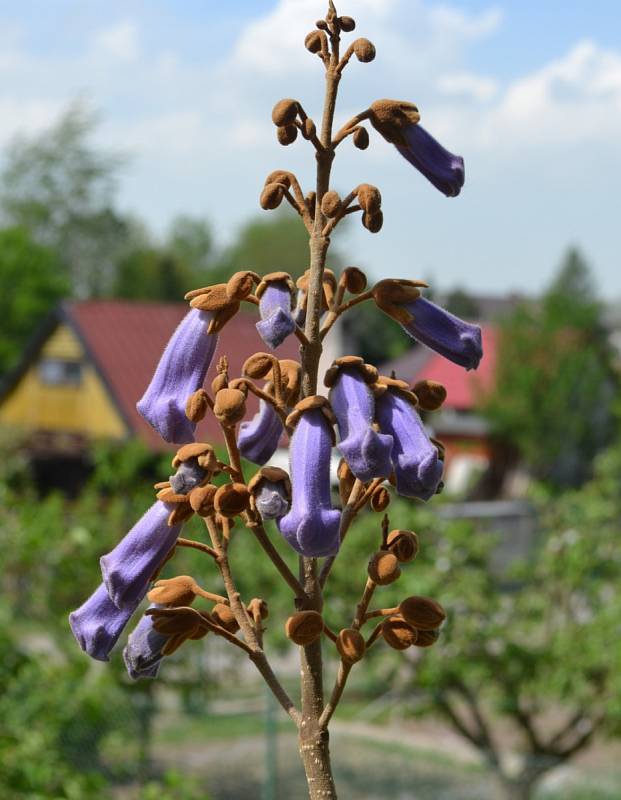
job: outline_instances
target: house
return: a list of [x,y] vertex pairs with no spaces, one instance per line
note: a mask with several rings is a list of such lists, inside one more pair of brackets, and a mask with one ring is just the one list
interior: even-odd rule
[[[188,310],[186,303],[156,303],[94,300],[63,303],[46,319],[35,333],[17,370],[4,385],[0,394],[0,425],[20,430],[27,435],[29,450],[40,453],[80,453],[94,440],[123,440],[137,436],[152,450],[171,449],[138,413],[135,406],[150,381],[161,354],[171,334]],[[250,311],[240,311],[224,328],[219,337],[218,348],[207,377],[207,387],[214,376],[218,356],[226,354],[229,360],[231,378],[239,376],[242,364],[251,353],[267,350],[254,327],[259,315],[249,307]],[[208,415],[198,428],[197,438],[216,443],[222,443],[221,432],[213,415]],[[291,335],[275,353],[282,358],[298,358],[298,341]],[[248,405],[250,415],[259,407],[255,397],[250,395]]]

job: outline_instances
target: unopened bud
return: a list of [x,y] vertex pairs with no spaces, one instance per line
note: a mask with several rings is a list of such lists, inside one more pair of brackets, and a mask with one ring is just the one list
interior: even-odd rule
[[254,618],[255,614],[261,619],[267,619],[269,615],[268,603],[264,600],[259,598],[255,598],[250,601],[247,607],[248,611]]
[[268,354],[264,353],[255,353],[246,360],[242,367],[242,374],[254,379],[264,379],[273,367],[274,358]]
[[367,283],[366,275],[358,267],[347,267],[343,273],[343,277],[347,291],[353,294],[359,294],[365,290]]
[[168,579],[158,580],[148,594],[148,598],[150,602],[160,605],[177,606],[187,606],[191,605],[195,598],[197,585],[195,581],[191,576],[183,575]]
[[341,208],[341,201],[337,191],[330,190],[323,195],[321,206],[322,212],[329,218],[335,217],[339,212]]
[[398,561],[395,555],[388,551],[377,551],[371,558],[368,565],[368,575],[377,585],[387,585],[397,580],[401,573]]
[[394,649],[399,650],[404,650],[415,644],[417,640],[417,630],[399,616],[395,615],[386,619],[382,625],[381,634],[388,645]]
[[191,394],[186,403],[186,417],[192,422],[197,423],[202,420],[205,416],[209,407],[209,401],[208,396],[205,390],[201,388]]
[[375,512],[381,512],[385,510],[390,503],[390,494],[386,488],[382,486],[380,486],[373,491],[370,502],[371,508]]
[[340,630],[337,638],[336,645],[338,651],[343,661],[349,664],[353,664],[361,660],[364,656],[366,647],[364,638],[358,630],[350,628]]
[[353,49],[356,56],[360,62],[369,63],[375,58],[376,52],[374,45],[366,38],[359,38],[353,42]]
[[226,373],[219,373],[213,380],[211,386],[213,393],[217,394],[220,390],[228,387],[228,379]]
[[231,518],[247,510],[250,504],[250,493],[246,485],[242,483],[228,483],[218,488],[214,497],[214,507],[216,511],[224,517]]
[[320,30],[313,30],[305,38],[305,46],[308,51],[314,54],[321,52],[322,48],[322,41],[325,41],[325,47],[327,47],[327,38],[325,33]]
[[417,630],[417,638],[413,645],[423,648],[429,647],[435,644],[439,637],[439,629],[433,629],[431,630]]
[[347,504],[356,479],[345,460],[341,459],[338,466],[337,475],[339,479],[339,491],[341,502],[344,507]]
[[288,125],[277,128],[277,138],[280,144],[284,146],[290,145],[296,140],[298,132],[298,128],[293,124]]
[[432,599],[428,597],[418,596],[411,596],[402,601],[399,607],[399,611],[405,620],[414,627],[419,630],[432,630],[438,628],[447,617],[442,606]]
[[425,411],[434,411],[439,409],[444,402],[447,396],[447,392],[444,386],[438,382],[431,380],[423,380],[416,383],[412,389],[418,399],[420,408]]
[[260,195],[260,205],[263,210],[272,210],[280,206],[284,196],[284,190],[282,186],[276,183],[270,183],[265,186]]
[[413,531],[396,529],[389,533],[387,539],[387,545],[390,550],[397,558],[399,562],[404,563],[412,561],[417,556],[419,549],[419,543],[417,535]]
[[356,148],[363,150],[367,149],[369,145],[369,135],[367,130],[363,127],[357,127],[352,136],[353,142]]
[[297,100],[286,98],[277,102],[273,108],[272,113],[273,124],[279,127],[290,125],[295,121],[298,111],[299,105]]
[[372,233],[378,233],[381,229],[383,225],[383,212],[380,210],[373,214],[365,212],[362,216],[362,223],[364,227]]
[[239,625],[232,610],[229,606],[222,603],[217,603],[210,612],[210,615],[214,622],[231,633],[236,633],[239,629]]
[[220,423],[226,427],[232,427],[244,418],[246,411],[246,396],[244,392],[239,389],[227,388],[221,390],[216,394],[214,404],[214,414]]
[[357,194],[359,203],[363,211],[373,214],[377,213],[381,207],[381,194],[378,188],[369,184],[361,184],[358,188]]
[[189,493],[189,500],[192,510],[200,516],[205,517],[210,516],[214,511],[214,499],[217,491],[217,487],[211,484],[195,488]]
[[355,28],[356,24],[354,18],[347,16],[342,16],[338,18],[339,25],[342,31],[347,32],[352,32]]
[[288,618],[285,627],[286,636],[296,644],[302,646],[310,644],[320,638],[322,634],[324,625],[322,616],[316,611],[309,610],[299,612]]

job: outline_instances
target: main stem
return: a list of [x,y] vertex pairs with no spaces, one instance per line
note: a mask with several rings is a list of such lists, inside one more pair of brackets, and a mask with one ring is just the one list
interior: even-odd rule
[[[322,282],[330,240],[321,234],[326,221],[321,209],[321,200],[329,188],[331,167],[334,155],[331,145],[332,129],[338,86],[340,77],[336,70],[339,57],[337,36],[331,36],[332,52],[330,63],[326,71],[326,90],[320,140],[323,148],[317,152],[316,211],[309,243],[310,253],[310,269],[305,332],[308,343],[301,346],[302,388],[304,396],[314,395],[317,391],[319,361],[322,350],[320,330],[323,296]],[[301,648],[301,722],[299,728],[299,746],[308,784],[310,800],[329,800],[337,798],[330,762],[328,730],[319,724],[324,702],[321,639]],[[321,612],[323,604],[322,589],[318,579],[316,559],[303,557],[300,561],[300,577],[307,597],[305,608]]]

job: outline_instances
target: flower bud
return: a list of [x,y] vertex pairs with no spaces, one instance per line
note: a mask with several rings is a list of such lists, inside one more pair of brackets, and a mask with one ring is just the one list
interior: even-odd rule
[[356,25],[355,21],[352,17],[346,16],[342,16],[338,18],[338,22],[341,30],[344,32],[351,32],[355,29]]
[[338,652],[345,663],[349,664],[353,664],[361,660],[364,656],[366,647],[364,638],[358,630],[350,628],[340,630],[337,638],[336,645]]
[[423,648],[429,647],[436,643],[439,637],[439,629],[433,629],[431,630],[417,630],[417,638],[413,645]]
[[290,125],[282,126],[277,128],[277,138],[280,144],[284,146],[290,145],[297,139],[298,129],[295,125],[291,124]]
[[353,49],[356,56],[359,61],[365,63],[371,62],[375,58],[376,52],[374,45],[366,38],[359,38],[353,42]]
[[150,602],[160,605],[177,606],[190,606],[196,597],[196,591],[197,585],[192,576],[182,575],[169,579],[158,580],[147,596]]
[[219,472],[218,462],[212,446],[207,443],[193,442],[179,448],[172,460],[172,467],[178,469],[182,463],[196,459],[199,466],[212,473]]
[[322,48],[322,40],[325,41],[325,45],[327,48],[327,38],[325,33],[319,30],[314,30],[307,34],[304,44],[308,51],[314,54],[321,52]]
[[365,211],[362,216],[362,223],[364,227],[372,233],[378,233],[381,229],[383,225],[383,212],[380,210],[375,213],[371,214]]
[[362,209],[372,215],[376,214],[381,209],[381,194],[378,188],[369,184],[361,184],[358,188],[357,194],[359,203]]
[[371,558],[368,565],[368,575],[377,585],[387,585],[392,583],[398,579],[401,573],[398,561],[396,557],[393,553],[386,551],[377,551]]
[[285,170],[274,170],[266,177],[264,185],[266,186],[271,183],[282,184],[285,188],[290,188],[291,184],[291,173]]
[[346,461],[342,458],[339,463],[337,473],[339,480],[339,493],[342,505],[345,506],[347,503],[355,482],[355,477],[351,471]]
[[412,390],[416,395],[418,399],[420,408],[425,411],[434,411],[439,409],[445,401],[447,394],[445,387],[438,382],[431,380],[423,380],[416,383]]
[[278,127],[286,126],[294,123],[298,112],[299,105],[297,100],[286,98],[277,102],[273,108],[272,113],[272,119],[274,124]]
[[263,210],[272,210],[280,206],[284,196],[284,190],[282,186],[276,183],[270,183],[265,186],[260,195],[260,205]]
[[226,373],[218,373],[211,383],[212,393],[217,394],[220,390],[228,387],[228,378]]
[[404,650],[417,643],[417,630],[410,625],[403,619],[399,616],[395,615],[386,619],[382,625],[381,634],[388,645],[394,649],[399,650]]
[[367,129],[363,127],[357,127],[354,132],[352,137],[353,142],[356,148],[363,150],[367,149],[369,145],[369,135]]
[[190,492],[189,497],[190,506],[195,513],[202,517],[210,516],[214,511],[214,498],[218,488],[212,484],[207,485],[195,488]]
[[399,562],[406,563],[415,559],[419,550],[419,543],[417,535],[413,531],[396,529],[389,533],[387,539],[387,545],[390,551],[395,555]]
[[366,275],[361,270],[356,267],[347,267],[343,273],[343,277],[347,291],[353,294],[359,294],[365,290],[367,283]]
[[218,488],[214,497],[214,507],[216,511],[224,517],[231,518],[245,511],[250,506],[250,493],[246,485],[242,483],[228,483]]
[[228,279],[226,286],[226,293],[229,298],[233,300],[244,300],[252,293],[255,283],[259,283],[260,279],[257,273],[249,270],[243,270],[235,273]]
[[288,618],[285,627],[285,631],[288,638],[296,644],[301,646],[310,644],[320,638],[322,634],[324,625],[322,616],[317,611],[309,610],[299,612]]
[[390,494],[386,488],[382,486],[378,486],[372,493],[370,502],[371,508],[374,512],[382,512],[387,508],[390,502]]
[[322,211],[327,217],[332,218],[336,216],[341,209],[341,201],[337,191],[330,190],[324,194],[321,204]]
[[437,602],[430,598],[421,596],[411,596],[402,601],[399,607],[399,612],[407,622],[418,630],[432,630],[438,628],[446,618],[444,610]]
[[217,603],[210,612],[210,615],[214,622],[231,633],[236,633],[239,629],[239,625],[230,607],[223,603]]
[[274,359],[273,357],[266,353],[255,353],[246,360],[242,367],[242,374],[254,379],[261,379],[266,377],[272,368]]
[[244,418],[246,411],[246,396],[244,392],[239,389],[227,388],[221,390],[215,395],[214,410],[214,414],[220,423],[226,427],[231,427]]
[[316,135],[316,126],[313,120],[307,117],[302,124],[301,132],[303,137],[308,140]]
[[254,618],[255,614],[261,619],[267,619],[269,615],[268,603],[264,600],[259,598],[253,598],[247,606],[248,611]]
[[327,30],[328,28],[326,21],[323,19],[318,19],[315,24],[318,29],[321,30]]
[[208,395],[205,390],[201,388],[190,395],[186,404],[186,415],[191,422],[196,423],[202,420],[205,416],[209,407]]

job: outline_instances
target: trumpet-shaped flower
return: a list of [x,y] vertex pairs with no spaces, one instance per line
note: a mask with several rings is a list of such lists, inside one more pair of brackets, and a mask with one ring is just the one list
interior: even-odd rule
[[423,128],[418,123],[406,127],[403,131],[403,144],[395,142],[394,144],[399,153],[438,189],[447,197],[454,197],[459,194],[464,184],[465,176],[464,161],[462,157],[453,154],[448,151]]
[[391,436],[374,430],[372,426],[375,414],[375,401],[374,396],[360,367],[365,365],[340,366],[330,389],[330,403],[336,418],[340,439],[338,449],[344,458],[354,476],[365,482],[375,478],[387,478],[392,471],[391,456],[393,441]]
[[[142,678],[156,678],[163,657],[162,649],[170,637],[159,632],[154,628],[152,616],[144,615],[130,635],[123,651],[123,657],[129,676],[134,680]],[[158,604],[152,604],[149,608],[160,608]]]
[[100,561],[103,578],[111,599],[118,608],[131,608],[144,597],[152,576],[175,544],[181,529],[180,525],[169,526],[167,522],[170,510],[164,502],[156,501],[112,551],[101,557]]
[[116,643],[121,633],[142,599],[144,594],[133,603],[122,608],[117,607],[110,598],[106,586],[102,583],[82,606],[69,615],[69,620],[72,631],[82,650],[95,660],[108,661],[110,652]]
[[481,331],[480,327],[462,320],[423,297],[419,297],[403,306],[411,316],[410,321],[403,324],[404,330],[415,339],[455,363],[469,370],[477,368],[483,355]]
[[217,345],[217,335],[206,333],[213,314],[192,308],[187,314],[174,332],[163,353],[150,384],[137,405],[138,411],[154,429],[158,431],[165,441],[178,444],[194,441],[195,424],[188,419],[185,412],[186,403],[189,397],[202,386]]
[[263,519],[278,519],[284,516],[290,508],[290,501],[284,485],[281,481],[275,481],[263,480],[256,493],[255,500],[255,505],[260,514]]
[[421,419],[417,412],[413,401],[400,391],[389,388],[377,401],[377,418],[382,431],[391,434],[393,438],[392,461],[394,467],[397,493],[403,496],[427,500],[435,494],[442,477],[443,464],[438,455],[438,451],[428,437]]
[[296,551],[306,556],[315,557],[333,555],[338,551],[340,543],[339,529],[341,512],[331,507],[330,465],[333,431],[330,423],[318,407],[303,412],[297,423],[290,442],[290,471],[292,487],[292,503],[290,511],[278,523],[279,530]]
[[271,404],[261,400],[259,410],[252,420],[241,423],[238,438],[238,444],[241,455],[249,461],[262,466],[269,460],[276,450],[283,432],[283,422]]
[[291,292],[287,280],[272,281],[267,284],[259,300],[259,308],[261,319],[256,325],[257,330],[262,339],[271,349],[275,349],[295,330],[296,324],[292,315],[291,306]]

